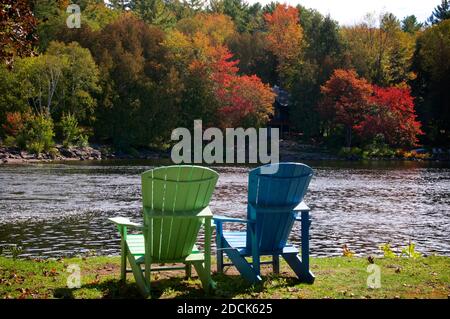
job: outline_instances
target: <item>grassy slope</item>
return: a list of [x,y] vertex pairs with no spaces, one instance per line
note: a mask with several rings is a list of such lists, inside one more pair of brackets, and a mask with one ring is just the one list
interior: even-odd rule
[[[374,263],[381,267],[381,289],[368,289],[366,283],[368,274],[366,270],[369,263],[365,258],[336,257],[332,258],[315,258],[311,260],[312,269],[316,276],[316,282],[312,285],[298,283],[284,262],[281,268],[281,274],[277,276],[271,275],[264,278],[264,284],[260,287],[249,286],[237,274],[234,268],[226,269],[226,275],[212,275],[217,284],[217,289],[213,298],[385,298],[450,298],[450,257],[432,257],[416,259],[399,258],[391,259],[376,259]],[[97,257],[54,260],[16,260],[0,257],[0,298],[140,298],[131,274],[125,285],[118,282],[119,274],[119,257]],[[152,293],[154,298],[204,298],[199,279],[184,280],[182,271],[155,273]],[[80,264],[82,277],[82,287],[78,289],[67,289],[65,280],[69,274],[66,270],[68,265],[73,263]],[[270,267],[265,267],[262,274],[270,274]]]

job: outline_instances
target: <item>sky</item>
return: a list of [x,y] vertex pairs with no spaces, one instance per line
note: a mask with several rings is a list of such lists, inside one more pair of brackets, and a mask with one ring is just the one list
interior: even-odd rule
[[[377,15],[382,12],[390,12],[394,14],[400,19],[413,14],[422,22],[426,20],[431,14],[434,8],[441,3],[441,0],[279,0],[279,2],[294,5],[300,4],[308,8],[312,8],[317,10],[324,15],[330,14],[333,19],[338,21],[342,25],[350,25],[360,22],[367,13],[374,13]],[[259,2],[264,5],[271,2],[271,0],[248,0],[249,3]]]

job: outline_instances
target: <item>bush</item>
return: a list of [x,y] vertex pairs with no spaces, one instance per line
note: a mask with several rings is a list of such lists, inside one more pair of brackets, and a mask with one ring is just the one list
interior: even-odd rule
[[53,122],[50,116],[41,114],[42,115],[36,115],[30,116],[25,124],[23,130],[17,135],[16,141],[19,147],[24,148],[33,153],[38,154],[42,153],[44,151],[49,151],[53,147],[54,143],[53,139],[54,135],[54,127]]
[[85,134],[83,134],[83,130],[78,126],[78,122],[75,116],[69,113],[62,116],[60,124],[62,134],[63,142],[63,147],[69,147],[73,145],[77,145],[81,147],[85,147],[89,145],[88,140],[88,136]]
[[17,146],[16,138],[12,136],[7,135],[5,139],[3,141],[4,146],[9,147],[13,147]]
[[344,147],[339,151],[338,156],[343,157],[343,158],[352,160],[357,159],[361,159],[362,155],[362,151],[360,148],[356,147],[348,148],[350,147]]
[[6,113],[6,121],[2,126],[4,132],[5,132],[6,136],[16,137],[23,129],[26,122],[29,117],[29,114],[25,113],[15,112],[10,112]]
[[367,145],[364,150],[363,155],[364,158],[391,158],[395,157],[398,151],[395,150],[389,147],[389,145],[385,143],[385,139],[383,134],[377,134],[374,138],[371,144]]

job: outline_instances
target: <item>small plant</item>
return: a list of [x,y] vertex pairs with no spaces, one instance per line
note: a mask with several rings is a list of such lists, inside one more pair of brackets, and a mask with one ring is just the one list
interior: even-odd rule
[[6,113],[6,120],[5,124],[1,125],[5,133],[9,136],[16,137],[23,129],[29,115],[25,113],[23,114],[19,112],[10,112]]
[[344,244],[342,250],[343,248],[343,256],[346,257],[352,257],[354,256],[354,252],[350,250],[346,244]]
[[392,249],[390,243],[386,243],[379,246],[379,247],[383,252],[385,258],[396,258],[398,257]]
[[23,248],[22,247],[17,245],[14,245],[9,248],[11,249],[9,249],[12,255],[13,260],[16,260],[19,255],[23,252]]
[[62,116],[61,121],[59,125],[61,128],[61,132],[63,140],[63,147],[69,147],[75,145],[82,147],[88,146],[88,135],[83,134],[83,130],[79,127],[78,122],[75,116],[69,113]]
[[411,242],[406,247],[402,249],[402,256],[406,256],[414,259],[422,256],[421,253],[417,252],[415,249],[415,244]]
[[85,147],[89,146],[88,137],[88,135],[84,134],[80,134],[78,138],[77,145],[80,147]]
[[3,141],[3,144],[7,147],[12,147],[17,146],[17,142],[15,137],[8,135],[7,135]]
[[350,147],[344,147],[339,151],[338,156],[342,157],[346,159],[361,159],[363,154],[362,150],[360,148],[356,147],[348,148]]

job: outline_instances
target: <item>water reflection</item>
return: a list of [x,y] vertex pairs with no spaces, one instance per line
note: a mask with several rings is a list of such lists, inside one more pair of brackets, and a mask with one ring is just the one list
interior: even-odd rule
[[[379,253],[378,245],[390,241],[395,248],[403,247],[411,240],[417,243],[417,249],[422,252],[450,255],[449,233],[450,229],[450,168],[414,162],[400,163],[373,162],[369,163],[317,162],[309,164],[316,170],[306,200],[312,209],[311,250],[314,256],[340,255],[342,245],[346,244],[358,254]],[[99,254],[118,254],[119,238],[115,228],[106,218],[119,215],[140,219],[140,173],[153,167],[155,163],[147,162],[106,162],[99,165],[94,163],[42,164],[23,166],[0,166],[0,244],[18,244],[24,247],[23,256],[50,256],[73,255],[93,250]],[[245,216],[248,167],[215,167],[221,175],[211,205],[215,214],[225,214],[229,216]],[[292,233],[292,242],[298,243],[300,231],[297,224]],[[244,227],[232,224],[226,227]]]

